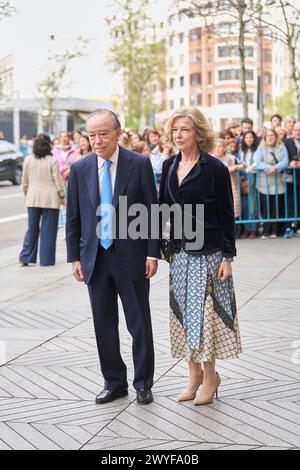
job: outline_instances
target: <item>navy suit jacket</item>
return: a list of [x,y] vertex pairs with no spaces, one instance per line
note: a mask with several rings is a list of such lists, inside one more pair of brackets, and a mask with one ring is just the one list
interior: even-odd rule
[[[92,276],[99,248],[99,241],[97,237],[97,225],[100,221],[96,211],[100,204],[100,196],[98,174],[98,156],[94,153],[74,163],[71,168],[68,187],[66,231],[67,254],[68,262],[81,261],[85,284],[88,284]],[[113,200],[113,204],[116,210],[116,217],[118,221],[119,207],[119,196],[127,196],[128,206],[139,203],[146,206],[150,216],[151,204],[157,204],[157,195],[151,161],[146,157],[120,147]],[[114,243],[120,265],[130,279],[138,281],[145,280],[145,264],[147,257],[160,258],[159,240],[152,239],[149,235],[148,239],[115,239]],[[134,218],[127,217],[127,226]]]
[[[292,163],[290,162],[294,160],[298,161],[300,157],[300,155],[293,138],[287,138],[284,143],[286,148],[288,152],[289,158],[289,162]],[[300,170],[296,170],[296,183],[298,187],[300,184]]]

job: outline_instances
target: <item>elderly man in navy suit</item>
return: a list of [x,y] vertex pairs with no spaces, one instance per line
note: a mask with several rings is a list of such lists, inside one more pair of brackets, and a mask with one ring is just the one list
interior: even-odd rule
[[[153,204],[157,204],[157,196],[152,167],[149,159],[141,155],[124,149],[117,144],[121,131],[120,121],[113,112],[106,110],[99,110],[89,116],[86,126],[92,148],[94,153],[75,163],[71,167],[68,189],[66,235],[68,262],[72,263],[73,274],[77,281],[87,283],[93,315],[98,350],[102,374],[105,380],[105,387],[96,398],[97,405],[107,403],[128,394],[127,369],[120,352],[120,343],[118,325],[118,295],[122,301],[127,327],[133,339],[134,387],[137,393],[137,402],[144,405],[153,402],[151,389],[153,384],[154,364],[154,352],[149,300],[149,280],[156,274],[160,255],[159,240],[149,237],[136,238],[112,236],[112,218],[116,227],[120,221],[120,196],[126,196],[128,205],[141,204],[150,212]],[[132,218],[128,217],[126,221],[128,227]]]

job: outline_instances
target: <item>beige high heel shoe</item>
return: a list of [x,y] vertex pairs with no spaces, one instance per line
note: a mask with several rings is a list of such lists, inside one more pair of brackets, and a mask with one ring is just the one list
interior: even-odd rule
[[216,371],[216,385],[215,389],[212,394],[208,395],[206,392],[206,394],[200,389],[196,394],[196,396],[193,402],[194,406],[205,405],[213,402],[215,395],[217,399],[218,397],[218,389],[221,383],[221,379],[218,373]]
[[201,375],[199,381],[196,385],[194,389],[195,390],[188,390],[187,388],[180,394],[178,398],[178,402],[189,401],[193,400],[195,399],[198,388],[199,388],[203,381],[203,371],[201,371]]

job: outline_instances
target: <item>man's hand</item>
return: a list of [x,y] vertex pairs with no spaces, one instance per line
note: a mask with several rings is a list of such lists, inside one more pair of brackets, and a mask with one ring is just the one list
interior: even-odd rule
[[147,260],[146,263],[146,279],[151,279],[156,274],[158,267],[158,261],[156,260]]
[[221,264],[218,274],[217,279],[222,282],[226,281],[231,275],[232,277],[232,267],[231,262],[225,261],[224,260]]
[[79,261],[76,261],[72,263],[72,273],[75,279],[79,282],[84,282],[84,279],[82,271],[81,264]]

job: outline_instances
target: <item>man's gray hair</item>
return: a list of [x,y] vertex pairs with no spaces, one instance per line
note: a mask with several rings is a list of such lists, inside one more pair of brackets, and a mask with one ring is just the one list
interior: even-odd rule
[[114,129],[119,129],[121,128],[121,124],[117,116],[113,111],[106,109],[99,109],[90,114],[87,118],[86,123],[86,127],[88,124],[89,120],[96,116],[101,116],[106,115],[110,117],[113,123]]

